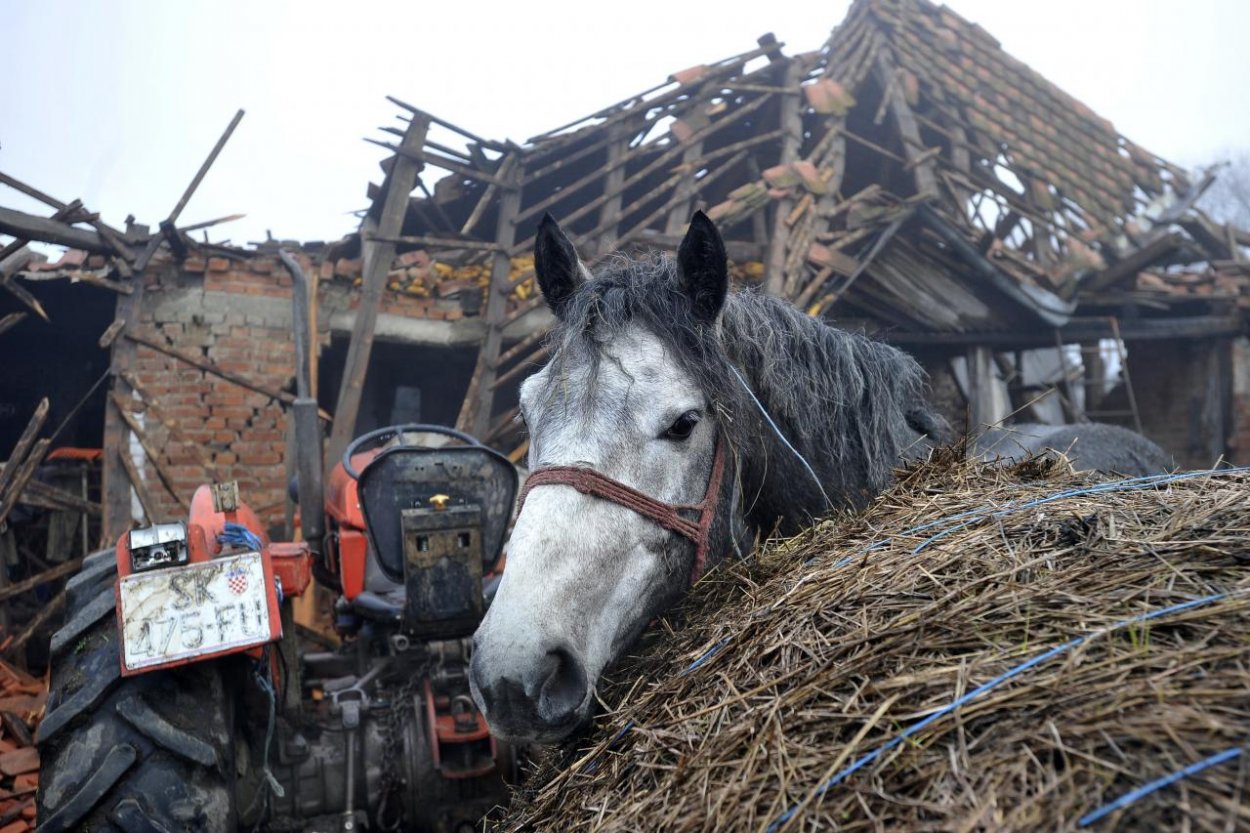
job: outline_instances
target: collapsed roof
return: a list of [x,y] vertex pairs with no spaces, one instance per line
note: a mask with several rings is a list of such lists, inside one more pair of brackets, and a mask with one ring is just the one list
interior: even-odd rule
[[[383,143],[401,158],[452,172],[409,203],[396,244],[427,249],[440,258],[497,264],[498,294],[506,296],[532,278],[515,260],[528,253],[539,218],[551,211],[589,259],[615,249],[675,246],[694,207],[704,207],[721,226],[740,272],[816,314],[874,321],[899,339],[944,338],[969,344],[979,338],[1053,340],[1054,332],[1098,313],[1201,317],[1205,329],[1215,314],[1230,332],[1241,326],[1237,308],[1250,308],[1250,268],[1240,247],[1250,244],[1246,231],[1217,225],[1193,206],[1212,177],[1191,181],[1185,171],[1132,143],[1105,120],[1006,53],[982,28],[927,0],[858,0],[821,49],[790,56],[768,35],[752,51],[674,73],[665,83],[520,144],[482,139],[409,105],[405,144]],[[484,349],[474,390],[492,388],[495,376],[542,356],[539,340],[502,353]],[[494,316],[510,322],[542,303],[513,299]],[[466,405],[462,426],[484,430],[488,396],[478,406]]]
[[[402,102],[405,125],[386,129],[400,139],[381,143],[393,152],[359,235],[311,254],[335,264],[322,272],[364,284],[363,295],[388,288],[421,297],[460,298],[466,316],[482,315],[487,334],[460,425],[495,440],[511,414],[494,414],[493,392],[542,356],[541,332],[505,348],[502,333],[541,307],[528,257],[538,220],[548,210],[561,221],[588,260],[615,249],[674,247],[693,209],[705,208],[724,230],[737,278],[786,296],[813,314],[866,322],[899,341],[969,344],[1054,343],[1055,330],[1098,335],[1092,317],[1128,313],[1140,331],[1155,323],[1171,336],[1237,332],[1250,299],[1247,231],[1216,224],[1193,207],[1211,176],[1191,181],[1184,171],[1124,138],[1110,123],[1009,55],[982,28],[927,0],[858,0],[821,49],[789,56],[770,35],[743,54],[676,72],[662,84],[520,144],[483,138]],[[157,235],[140,228],[115,231],[81,209],[44,198],[57,212],[50,220],[0,208],[0,234],[57,242],[108,257],[105,267],[84,278],[121,283],[161,245],[179,259],[195,254],[253,255],[245,250],[208,250],[166,221]],[[13,276],[25,265],[9,262],[0,276],[4,288],[21,291]],[[451,173],[434,183],[433,170]]]

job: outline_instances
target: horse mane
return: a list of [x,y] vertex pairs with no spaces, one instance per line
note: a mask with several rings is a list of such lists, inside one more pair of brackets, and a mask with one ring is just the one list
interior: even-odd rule
[[[926,404],[926,375],[915,361],[898,349],[857,334],[838,330],[806,315],[787,302],[750,288],[730,290],[716,327],[698,326],[689,298],[680,285],[674,260],[664,253],[633,259],[615,255],[566,302],[550,339],[552,362],[588,352],[593,362],[602,358],[602,346],[633,324],[651,331],[704,391],[733,453],[742,503],[749,525],[766,534],[776,527],[787,533],[836,508],[861,506],[887,486],[900,457],[916,445],[924,433],[935,434],[943,423]],[[761,405],[784,436],[812,467],[819,484],[759,413]]]

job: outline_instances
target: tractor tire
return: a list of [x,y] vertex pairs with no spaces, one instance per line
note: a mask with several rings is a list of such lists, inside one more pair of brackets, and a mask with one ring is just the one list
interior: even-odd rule
[[83,569],[67,583],[67,621],[51,639],[51,685],[46,715],[36,736],[42,763],[37,802],[39,829],[42,833],[125,831],[129,833],[234,833],[237,826],[235,744],[232,728],[233,699],[223,677],[224,661],[206,662],[124,678],[120,675],[119,644],[115,614],[116,555],[112,550],[93,553],[84,562]]

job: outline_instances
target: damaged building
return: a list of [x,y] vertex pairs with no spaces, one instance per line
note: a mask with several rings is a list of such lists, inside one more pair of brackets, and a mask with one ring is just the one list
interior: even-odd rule
[[[1001,419],[1117,422],[1143,431],[1187,467],[1250,459],[1250,354],[1244,322],[1250,303],[1250,234],[1207,218],[1195,205],[1208,182],[1150,153],[1006,52],[982,28],[927,0],[858,0],[821,49],[794,54],[768,35],[742,54],[679,71],[649,90],[521,143],[484,138],[397,99],[398,126],[376,141],[390,153],[359,231],[335,242],[235,246],[208,242],[207,230],[177,225],[181,205],[159,226],[109,226],[77,202],[65,203],[5,174],[0,182],[46,204],[48,217],[0,207],[0,232],[13,239],[0,251],[0,450],[14,449],[0,479],[0,522],[17,507],[33,507],[74,520],[6,555],[27,576],[65,575],[65,560],[114,539],[134,521],[182,517],[198,483],[232,479],[269,525],[291,525],[288,409],[295,396],[292,280],[277,251],[289,249],[309,277],[318,351],[315,394],[324,410],[332,460],[356,433],[388,423],[424,421],[458,426],[520,461],[526,444],[514,420],[516,385],[543,360],[549,316],[534,286],[531,251],[537,224],[546,211],[559,219],[589,263],[616,250],[673,249],[694,209],[705,209],[724,232],[736,281],[779,295],[839,327],[861,329],[912,352],[928,370],[948,418],[969,431]],[[48,259],[25,244],[36,240],[68,248]],[[24,611],[27,623],[57,602]],[[60,479],[35,476],[59,463]]]

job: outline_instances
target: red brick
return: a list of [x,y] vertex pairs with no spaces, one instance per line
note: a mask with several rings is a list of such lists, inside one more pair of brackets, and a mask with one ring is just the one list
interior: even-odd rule
[[221,257],[211,257],[208,259],[207,266],[208,270],[212,272],[224,272],[230,268],[230,262],[228,259]]

